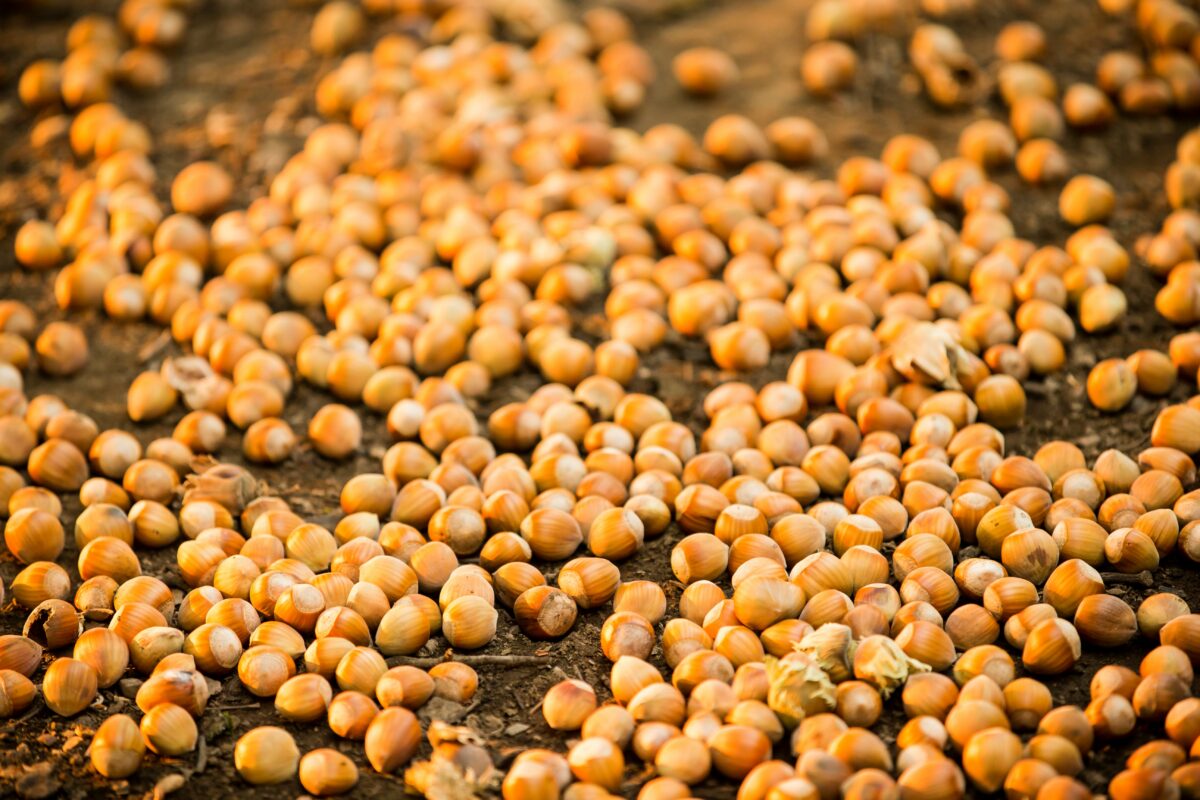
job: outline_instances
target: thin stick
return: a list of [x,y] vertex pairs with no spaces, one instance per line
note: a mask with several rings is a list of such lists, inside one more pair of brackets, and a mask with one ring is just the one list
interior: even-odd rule
[[31,706],[18,720],[18,722],[22,722],[32,717],[40,711],[42,706],[39,696],[35,696],[34,702]]
[[539,666],[551,664],[551,656],[505,655],[467,655],[449,654],[444,657],[419,658],[415,657],[394,657],[386,660],[389,667],[404,665],[427,669],[442,663],[454,661],[473,666],[482,665],[529,666]]
[[153,340],[147,343],[140,348],[137,354],[139,363],[144,363],[153,359],[165,350],[171,343],[170,331],[165,330]]
[[1145,571],[1133,574],[1105,572],[1100,574],[1106,585],[1128,585],[1144,587],[1148,588],[1154,585],[1153,577],[1149,571]]

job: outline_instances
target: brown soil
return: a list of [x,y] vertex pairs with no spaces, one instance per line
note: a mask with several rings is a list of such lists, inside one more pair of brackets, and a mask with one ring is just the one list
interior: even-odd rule
[[[827,103],[806,96],[797,77],[803,42],[801,5],[787,0],[624,0],[661,74],[644,109],[626,123],[640,130],[660,122],[678,122],[697,134],[720,113],[740,112],[762,123],[787,113],[808,115],[824,127],[834,148],[828,165],[854,154],[877,155],[888,136],[904,131],[925,135],[949,154],[964,123],[979,116],[1004,116],[999,105],[953,114],[936,111],[920,96],[907,66],[904,36],[874,36],[859,48],[863,58],[855,91]],[[240,176],[240,201],[250,201],[316,122],[311,96],[316,78],[332,65],[306,50],[310,10],[279,0],[211,0],[192,18],[185,44],[173,58],[170,86],[149,96],[121,98],[127,113],[149,125],[159,146],[155,157],[163,197],[171,175],[190,159],[215,157]],[[255,701],[233,677],[226,679],[202,720],[206,746],[196,758],[148,759],[132,780],[112,782],[97,777],[84,754],[91,730],[108,714],[137,709],[119,691],[103,691],[98,705],[72,720],[56,717],[39,703],[26,716],[0,725],[0,795],[45,796],[54,789],[71,798],[147,795],[164,775],[187,778],[177,797],[227,798],[248,790],[232,769],[232,749],[238,736],[255,725],[280,723],[269,703]],[[83,10],[112,10],[116,3],[57,0],[38,4],[6,3],[0,14],[0,261],[0,296],[24,300],[46,321],[63,317],[49,294],[53,278],[19,271],[12,260],[12,237],[22,220],[56,210],[60,185],[71,185],[79,168],[62,141],[48,154],[33,151],[26,135],[35,118],[16,101],[16,78],[29,60],[60,55],[66,26]],[[1120,416],[1103,415],[1087,403],[1082,386],[1092,363],[1146,346],[1164,347],[1174,330],[1152,311],[1156,280],[1135,268],[1125,287],[1134,311],[1108,336],[1082,338],[1071,347],[1069,369],[1028,386],[1030,412],[1024,426],[1007,437],[1010,452],[1031,455],[1040,443],[1057,437],[1073,440],[1091,457],[1110,446],[1133,453],[1147,444],[1151,420],[1165,401],[1140,397]],[[549,730],[536,709],[546,688],[566,676],[583,678],[605,693],[609,668],[597,645],[604,612],[584,613],[563,641],[540,645],[526,639],[502,610],[499,634],[486,653],[551,653],[546,667],[481,668],[481,690],[471,706],[437,705],[437,716],[473,726],[486,738],[501,767],[523,747],[565,748],[566,738]],[[1166,212],[1160,181],[1176,141],[1194,120],[1126,118],[1103,135],[1069,135],[1064,143],[1075,167],[1107,177],[1119,190],[1118,209],[1111,225],[1126,246],[1158,225]],[[128,427],[123,394],[133,376],[180,351],[152,324],[113,324],[94,314],[74,315],[91,338],[91,364],[67,382],[28,375],[28,395],[51,391],[94,417],[101,427]],[[1098,58],[1109,48],[1136,44],[1123,25],[1102,15],[1092,0],[1012,1],[1003,13],[986,2],[977,16],[953,23],[979,61],[989,63],[993,35],[1010,19],[1031,18],[1044,26],[1053,41],[1048,64],[1063,85],[1090,76]],[[339,487],[352,474],[377,471],[387,438],[382,419],[364,410],[365,446],[351,461],[329,463],[304,446],[281,468],[256,471],[304,517],[327,524],[337,520]],[[633,389],[656,394],[699,433],[704,424],[698,401],[708,389],[727,377],[714,368],[703,345],[674,338],[648,358]],[[738,88],[708,103],[685,98],[669,76],[669,60],[680,49],[702,43],[725,47],[740,63],[743,78]],[[1013,220],[1020,234],[1040,244],[1062,243],[1069,231],[1056,217],[1056,189],[1030,189],[1010,174],[998,178],[1014,197]],[[360,797],[401,792],[399,778],[375,774],[364,761],[360,743],[336,739],[324,725],[289,726],[302,750],[331,745],[354,757],[361,770]],[[1071,673],[1049,681],[1057,702],[1086,703],[1088,677],[1105,662],[1135,665],[1148,646],[1141,642],[1115,653],[1090,649]],[[621,566],[624,577],[660,581],[673,607],[680,590],[667,566],[670,549],[680,534],[674,528]],[[1192,564],[1173,557],[1154,575],[1155,587],[1113,586],[1133,606],[1152,591],[1173,591],[1200,607],[1200,580]],[[1135,736],[1094,752],[1081,778],[1100,792],[1131,750],[1153,734],[1142,726]],[[498,386],[478,408],[480,414],[530,393],[540,381],[527,373]],[[327,397],[301,384],[285,415],[298,432]],[[141,553],[145,571],[182,588],[171,551]],[[783,377],[791,357],[785,352],[749,380],[756,385]],[[19,632],[25,615],[10,603],[0,614],[0,633]],[[205,125],[234,124],[232,145],[213,147]],[[139,427],[143,443],[170,433],[179,413],[164,422]],[[696,788],[699,797],[734,797],[732,784],[710,781]],[[878,731],[892,736],[904,718],[893,702]],[[256,797],[294,797],[298,786],[255,788]],[[630,766],[624,793],[631,796],[650,774]],[[0,575],[7,585],[19,568],[9,555],[0,556]],[[79,501],[69,496],[64,523],[71,531]],[[223,457],[237,462],[240,451],[232,434]],[[446,643],[435,639],[421,655],[440,655]],[[600,329],[595,315],[580,321],[585,332]],[[61,563],[72,566],[76,554],[70,544]]]

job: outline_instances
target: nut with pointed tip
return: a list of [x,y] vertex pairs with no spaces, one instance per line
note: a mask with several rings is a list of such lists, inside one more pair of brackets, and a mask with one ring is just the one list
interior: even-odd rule
[[580,729],[587,718],[596,708],[596,695],[591,686],[581,680],[569,679],[561,682],[550,688],[543,699],[542,713],[550,727],[555,730],[567,731]]
[[606,619],[601,630],[601,649],[609,660],[614,662],[623,655],[629,655],[639,658],[647,658],[655,643],[654,627],[643,616],[630,612],[617,612]]
[[70,595],[70,578],[62,567],[50,561],[37,561],[24,568],[13,580],[11,586],[13,597],[21,607],[32,609],[44,601],[52,599],[63,600]]
[[237,669],[238,676],[241,682],[251,694],[260,697],[274,697],[282,685],[295,674],[295,665],[291,657],[281,649],[268,645],[256,645],[244,651],[239,658]]
[[590,609],[602,605],[613,597],[620,583],[620,570],[608,560],[594,557],[581,557],[567,562],[559,572],[557,580],[558,586],[572,598],[581,609]]
[[128,777],[138,770],[142,762],[145,745],[137,724],[126,714],[117,714],[106,719],[97,730],[88,751],[92,765],[104,777],[116,779]]
[[1080,637],[1074,625],[1064,619],[1049,619],[1038,624],[1030,631],[1023,650],[1022,659],[1024,666],[1032,672],[1045,675],[1060,674],[1070,669],[1078,660],[1081,654]]
[[375,634],[375,644],[384,655],[406,655],[417,651],[429,640],[430,634],[429,620],[420,609],[412,605],[403,605],[397,604],[388,610],[378,624]]
[[486,645],[495,637],[498,615],[494,607],[483,597],[468,595],[456,599],[445,608],[442,618],[442,633],[450,644],[457,649],[470,650],[477,649]]
[[625,761],[619,746],[609,739],[601,737],[590,737],[583,740],[572,746],[567,755],[567,761],[572,773],[578,780],[603,787],[611,791],[617,790],[621,783],[624,771]]
[[403,665],[391,669],[383,675],[376,687],[376,697],[382,707],[401,706],[414,710],[420,708],[434,694],[434,680],[426,672],[415,667]]
[[171,703],[160,703],[152,708],[144,715],[140,724],[140,730],[148,748],[159,755],[175,757],[181,756],[194,750],[198,739],[198,731],[195,720],[190,713],[181,707]]
[[435,665],[429,669],[429,674],[434,680],[434,692],[435,696],[461,703],[469,703],[476,693],[479,683],[478,676],[473,668],[460,662],[450,661]]
[[[105,688],[114,684],[123,676],[130,660],[130,649],[124,640],[111,630],[104,628],[94,628],[83,633],[74,644],[73,657],[83,662],[92,668],[97,676],[98,687]],[[182,633],[178,637],[182,643]]]
[[364,739],[366,757],[376,771],[382,773],[393,773],[409,761],[415,753],[420,743],[420,728],[414,713],[405,708],[393,706],[382,710],[370,723]]
[[42,681],[42,693],[48,707],[61,716],[69,717],[79,713],[89,706],[97,695],[97,674],[88,664],[73,658],[58,658],[48,667]]
[[[168,660],[164,660],[150,677],[138,690],[135,702],[144,713],[162,703],[172,703],[183,708],[196,718],[203,714],[209,697],[209,691],[205,677],[193,669],[163,668]],[[180,657],[191,658],[181,653]]]
[[543,585],[529,587],[517,597],[513,605],[513,612],[519,626],[526,635],[535,639],[555,639],[564,635],[572,628],[578,611],[575,601],[563,591],[557,588]]
[[322,748],[306,753],[299,761],[299,777],[301,785],[312,795],[320,797],[345,793],[355,786],[358,780],[358,769],[349,757],[331,748]]
[[383,657],[374,649],[362,646],[352,646],[349,650],[345,651],[338,662],[334,673],[339,687],[347,691],[357,691],[368,696],[374,696],[378,681],[387,670],[387,666]]
[[370,697],[358,691],[351,690],[338,693],[329,704],[328,721],[330,729],[337,735],[347,739],[360,740],[364,737],[371,722],[379,712],[379,708]]
[[301,673],[286,680],[275,694],[275,709],[284,718],[293,722],[312,722],[325,716],[332,697],[332,689],[327,678],[315,673]]
[[286,730],[273,726],[261,726],[251,730],[238,739],[234,751],[234,766],[243,779],[254,785],[268,785],[281,783],[291,779],[296,773],[300,754],[293,738]]
[[687,736],[677,735],[662,744],[654,757],[655,768],[661,776],[676,779],[686,784],[691,785],[701,782],[708,776],[712,765],[712,757],[707,746],[702,742]]
[[55,515],[39,508],[30,507],[14,511],[5,524],[4,538],[7,548],[19,562],[27,564],[42,561],[53,562],[61,553],[65,543],[62,525]]

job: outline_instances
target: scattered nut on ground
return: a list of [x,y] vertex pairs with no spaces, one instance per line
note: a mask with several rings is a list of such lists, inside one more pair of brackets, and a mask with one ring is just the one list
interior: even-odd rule
[[[16,95],[2,113],[28,158],[5,158],[0,224],[5,250],[0,317],[0,720],[0,788],[22,795],[172,796],[394,794],[522,800],[730,797],[746,800],[953,800],[1002,792],[1010,800],[1200,798],[1200,612],[1200,259],[1200,35],[1200,13],[1184,0],[1066,0],[1038,9],[964,0],[707,3],[669,19],[670,3],[581,7],[556,0],[264,2],[259,20],[228,1],[124,0],[110,13],[30,0],[0,14],[55,35],[55,54],[16,41],[0,68]],[[250,109],[169,95],[190,81],[241,80],[244,59],[258,82],[312,78],[312,89]],[[304,21],[284,55],[238,42]],[[229,21],[230,54],[199,52],[194,35]],[[765,72],[760,51],[785,44],[786,56]],[[772,110],[741,102],[767,87]]]

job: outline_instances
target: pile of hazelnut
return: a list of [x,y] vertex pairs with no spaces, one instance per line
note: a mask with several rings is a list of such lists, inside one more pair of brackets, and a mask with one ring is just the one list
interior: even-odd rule
[[[167,329],[175,345],[127,387],[130,426],[105,429],[54,394],[26,395],[30,371],[64,379],[91,366],[83,329],[70,321],[42,324],[24,303],[0,299],[0,514],[7,553],[21,565],[7,592],[29,614],[21,633],[0,636],[0,717],[79,714],[134,677],[139,718],[109,715],[94,733],[89,753],[102,777],[127,778],[148,758],[179,759],[195,749],[214,680],[234,675],[281,723],[244,732],[233,751],[236,770],[251,785],[298,781],[314,796],[350,792],[360,766],[401,775],[411,792],[442,798],[447,780],[506,800],[705,796],[708,780],[734,782],[739,800],[953,800],[1003,790],[1010,800],[1091,798],[1082,777],[1091,752],[1136,730],[1154,736],[1105,779],[1112,800],[1200,798],[1200,619],[1184,597],[1107,591],[1134,578],[1151,587],[1163,561],[1200,562],[1200,332],[1094,365],[1085,392],[1098,409],[1120,413],[1139,394],[1161,400],[1146,448],[1089,458],[1070,441],[1049,441],[1028,456],[1006,451],[1005,433],[1023,425],[1027,385],[1069,366],[1072,342],[1114,330],[1131,312],[1121,283],[1144,266],[1164,280],[1155,308],[1173,325],[1200,322],[1200,131],[1181,139],[1165,192],[1174,212],[1131,253],[1107,227],[1117,192],[1103,177],[1071,173],[1065,129],[1119,124],[1116,113],[1166,113],[1200,105],[1200,16],[1176,0],[1101,1],[1145,39],[1147,54],[1109,53],[1097,68],[1097,86],[1075,84],[1059,100],[1037,25],[1017,21],[995,41],[1000,64],[994,87],[950,26],[920,20],[906,3],[888,0],[818,0],[807,19],[801,82],[817,98],[854,90],[856,42],[909,29],[912,67],[938,106],[980,103],[995,89],[1009,120],[972,121],[953,154],[901,132],[877,158],[856,155],[831,166],[831,179],[805,170],[829,160],[830,142],[814,122],[796,115],[762,126],[741,115],[718,116],[700,137],[669,123],[638,132],[618,122],[645,102],[657,68],[621,12],[597,7],[578,17],[556,2],[394,2],[377,0],[325,4],[313,20],[311,50],[334,60],[314,99],[325,121],[244,209],[235,176],[214,160],[185,167],[169,182],[159,180],[152,135],[117,104],[124,91],[149,91],[169,80],[169,52],[187,32],[187,0],[124,0],[115,19],[89,14],[70,26],[63,60],[30,64],[19,80],[36,144],[54,138],[48,115],[65,106],[70,152],[91,164],[56,218],[27,221],[15,236],[16,261],[51,277],[54,299],[67,312],[101,310],[113,322],[149,320]],[[607,687],[565,678],[545,693],[540,715],[569,744],[562,753],[530,747],[501,769],[479,733],[435,720],[423,726],[416,714],[434,697],[470,704],[481,682],[470,655],[513,624],[529,639],[557,641],[574,630],[578,615],[604,613],[598,653],[613,664]],[[364,430],[387,430],[379,471],[356,474],[341,487],[339,520],[332,527],[307,520],[254,475],[255,465],[286,466],[298,447],[335,461],[362,455]],[[702,341],[723,381],[695,401],[702,416],[676,413],[653,391],[663,350],[689,340]],[[1009,215],[1010,194],[992,179],[1014,167],[1027,183],[1062,184],[1059,209],[1074,232],[1061,245],[1020,238]],[[1092,676],[1085,707],[1055,701],[1053,677],[1071,671],[1087,648],[1121,648],[1141,637],[1153,645],[1137,670],[1109,664]],[[740,80],[736,61],[713,47],[681,51],[672,67],[689,94],[720,97]],[[646,543],[665,536],[673,582],[623,579],[621,564],[647,564]],[[326,746],[302,755],[289,728],[324,722],[366,759]],[[300,381],[332,396],[294,431],[284,413]],[[541,385],[498,407],[488,399],[520,373],[540,374]],[[362,50],[375,16],[407,15],[409,33],[382,36]],[[145,573],[139,551],[173,548],[170,575]],[[952,21],[965,0],[921,3],[920,15]],[[144,442],[136,423],[171,420],[172,436]],[[894,738],[871,730],[892,707],[907,719]]]

